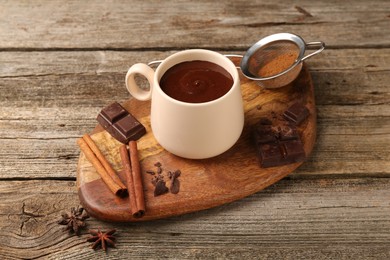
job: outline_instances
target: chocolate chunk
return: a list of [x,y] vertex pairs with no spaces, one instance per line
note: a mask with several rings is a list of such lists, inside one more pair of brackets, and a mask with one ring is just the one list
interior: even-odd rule
[[296,127],[290,126],[284,126],[280,128],[279,137],[279,139],[283,141],[288,140],[295,140],[299,139],[299,135],[297,131]]
[[263,118],[261,118],[259,122],[255,125],[254,134],[254,138],[256,143],[260,144],[274,142],[276,141],[276,137],[271,125],[272,123],[269,119]]
[[275,142],[277,141],[277,137],[271,127],[264,128],[266,127],[262,128],[259,128],[256,130],[254,135],[255,141],[258,144],[270,143]]
[[170,191],[172,194],[176,194],[179,193],[180,187],[180,182],[178,178],[173,178],[170,186]]
[[154,194],[155,197],[166,193],[168,192],[168,188],[166,186],[166,182],[161,179],[159,180],[158,180],[155,187]]
[[260,163],[262,167],[272,167],[276,166],[283,165],[283,156],[281,152],[280,148],[278,144],[263,144],[258,147],[258,154],[260,159]]
[[128,113],[121,105],[116,102],[108,106],[101,111],[101,115],[107,120],[103,123],[105,124],[109,123],[112,124],[119,120],[121,118],[128,114]]
[[282,123],[278,121],[279,125],[274,125],[264,124],[264,120],[260,120],[255,126],[254,133],[254,137],[260,163],[262,168],[280,166],[292,163],[304,161],[306,157],[302,142],[300,138],[299,134],[295,125],[290,125],[286,122]]
[[284,149],[285,155],[284,157],[286,162],[291,163],[300,162],[305,160],[306,156],[305,157],[305,152],[303,146],[303,145],[300,139],[296,139],[298,140],[291,140],[284,142],[280,143],[282,144]]
[[261,166],[265,168],[268,167],[280,166],[293,163],[298,162],[304,161],[306,157],[301,140],[297,138],[297,140],[280,141],[276,143],[263,144],[258,146],[258,154],[260,161]]
[[154,176],[154,177],[151,182],[155,187],[159,181],[164,181],[163,176],[161,175],[158,175]]
[[170,191],[173,194],[177,194],[179,192],[180,188],[180,182],[178,178],[181,174],[181,171],[179,170],[177,170],[173,172],[169,171],[169,175],[168,175],[171,180]]
[[297,102],[292,105],[283,113],[283,117],[291,122],[296,124],[297,125],[301,124],[308,116],[309,115],[309,111],[305,106],[298,102]]
[[142,124],[117,102],[112,104],[102,109],[102,110],[97,117],[97,121],[102,125],[104,129],[108,132],[116,139],[121,142],[125,144],[132,140],[137,140],[141,137],[146,133],[146,129]]

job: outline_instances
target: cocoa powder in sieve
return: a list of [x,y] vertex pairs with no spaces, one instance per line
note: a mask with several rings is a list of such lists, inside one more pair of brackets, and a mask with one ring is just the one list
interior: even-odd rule
[[263,78],[273,76],[278,74],[286,70],[292,66],[296,60],[298,56],[299,55],[295,52],[285,52],[287,53],[282,53],[279,55],[275,57],[268,62],[261,66],[258,72],[258,76]]

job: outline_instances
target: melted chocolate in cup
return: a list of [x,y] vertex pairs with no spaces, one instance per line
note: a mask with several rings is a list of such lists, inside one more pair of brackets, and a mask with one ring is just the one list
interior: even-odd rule
[[190,103],[201,103],[215,100],[225,95],[233,86],[233,77],[224,68],[214,63],[206,61],[194,60],[196,61],[190,61],[179,63],[170,68],[165,72],[160,81],[160,88],[169,96],[180,101]]

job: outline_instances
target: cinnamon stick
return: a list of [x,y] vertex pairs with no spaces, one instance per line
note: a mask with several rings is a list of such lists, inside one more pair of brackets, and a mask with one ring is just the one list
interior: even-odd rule
[[135,141],[130,141],[129,144],[130,159],[131,163],[132,170],[132,174],[134,186],[136,197],[137,209],[143,211],[141,212],[145,212],[145,203],[141,171],[140,164],[138,156],[137,142]]
[[134,217],[138,218],[142,217],[145,213],[145,202],[143,189],[141,172],[140,165],[138,157],[137,145],[136,141],[130,141],[129,146],[129,152],[125,144],[120,147],[120,153],[122,161],[123,168],[125,172],[127,180],[127,184],[130,198],[130,202],[131,212]]
[[92,164],[110,190],[116,195],[123,197],[127,194],[127,192],[126,188],[121,187],[118,183],[115,182],[107,172],[105,168],[99,160],[86,141],[82,138],[81,138],[76,141],[83,152],[87,158]]
[[127,186],[128,188],[130,205],[131,213],[133,216],[138,218],[143,216],[144,212],[138,210],[136,200],[136,195],[134,186],[133,177],[131,173],[131,166],[128,151],[126,145],[122,145],[120,148],[120,153],[123,169],[125,173],[127,181]]
[[86,135],[83,135],[83,139],[88,145],[101,163],[109,175],[113,180],[115,182],[123,189],[126,189],[126,187],[119,178],[117,174],[106,159],[97,146],[92,139],[88,134],[84,134]]

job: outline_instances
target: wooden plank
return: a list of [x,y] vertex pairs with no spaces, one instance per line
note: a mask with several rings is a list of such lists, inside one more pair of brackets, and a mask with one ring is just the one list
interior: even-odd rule
[[293,32],[301,35],[309,41],[322,40],[335,47],[353,46],[357,47],[376,46],[389,46],[390,34],[389,2],[380,0],[370,1],[318,1],[303,0],[295,1],[286,1],[278,0],[267,3],[260,1],[238,1],[234,0],[213,2],[207,1],[174,1],[152,4],[139,0],[129,3],[125,1],[104,2],[68,0],[65,5],[62,1],[39,0],[31,2],[7,0],[2,2],[0,13],[0,49],[69,49],[79,48],[102,49],[114,49],[191,48],[197,47],[212,48],[236,48],[245,49],[264,36],[278,32]]
[[[296,176],[324,174],[349,174],[372,176],[389,176],[389,124],[389,118],[374,118],[368,121],[366,117],[356,117],[352,119],[339,117],[332,119],[318,119],[317,140],[313,152],[308,161],[295,171]],[[84,123],[75,123],[78,119],[71,118],[62,122],[70,126],[60,127],[53,126],[41,133],[44,137],[34,137],[34,133],[25,132],[17,129],[19,124],[1,124],[0,153],[0,178],[76,178],[76,167],[78,160],[79,150],[76,144],[76,139],[93,128],[96,124],[95,118],[87,122],[79,120]],[[15,129],[16,134],[8,134],[11,129]],[[338,109],[331,115],[336,117]]]
[[[122,52],[104,51],[79,52],[0,52],[0,82],[0,162],[0,178],[75,178],[79,150],[75,142],[77,137],[92,130],[96,124],[95,118],[101,108],[115,101],[123,101],[130,97],[124,86],[124,75],[131,64],[138,62],[145,62],[166,57],[173,52]],[[389,176],[389,157],[390,119],[389,115],[390,49],[370,49],[364,50],[354,49],[352,50],[325,50],[323,54],[308,61],[314,82],[318,112],[318,139],[311,158],[296,173],[295,177],[306,175],[327,174],[349,174],[375,176]]]
[[[89,228],[117,229],[118,249],[109,249],[108,257],[116,258],[206,258],[235,258],[244,255],[246,259],[257,258],[306,258],[315,259],[344,258],[365,259],[370,258],[381,259],[390,258],[390,201],[383,199],[390,196],[389,178],[334,179],[323,178],[312,180],[283,180],[258,193],[238,201],[217,208],[163,220],[133,224],[125,224],[103,222],[92,219],[87,220]],[[78,205],[75,183],[71,181],[36,181],[0,181],[0,258],[34,258],[38,257],[67,259],[76,258],[91,259],[105,255],[103,252],[94,252],[85,240],[88,236],[85,229],[79,238],[62,231],[63,226],[56,224],[62,212]]]
[[[87,108],[95,106],[99,101],[100,105],[115,100],[125,100],[129,95],[124,86],[124,75],[132,64],[139,62],[147,62],[169,56],[173,52],[121,52],[99,51],[97,52],[0,52],[0,60],[5,61],[0,64],[0,88],[2,92],[2,106],[8,107],[16,104],[20,107],[42,106],[49,107],[77,105]],[[319,56],[312,58],[308,62],[316,89],[318,106],[325,105],[387,105],[390,98],[388,88],[390,80],[390,47],[389,49],[347,50],[326,50]]]
[[[68,76],[72,74],[102,76],[106,74],[125,73],[132,64],[140,62],[147,63],[153,60],[157,60],[164,59],[178,50],[166,51],[102,51],[31,51],[27,52],[15,51],[0,52],[0,79],[8,79],[22,77]],[[307,60],[310,66],[310,70],[314,72],[342,73],[346,72],[360,74],[360,76],[385,72],[390,69],[389,58],[390,60],[390,52],[389,48],[377,49],[373,48],[363,49],[331,49],[325,48],[324,52]],[[233,51],[233,54],[244,54],[245,51]],[[225,54],[232,54],[232,51],[219,51]],[[342,82],[342,80],[336,82],[347,84],[348,81]]]

